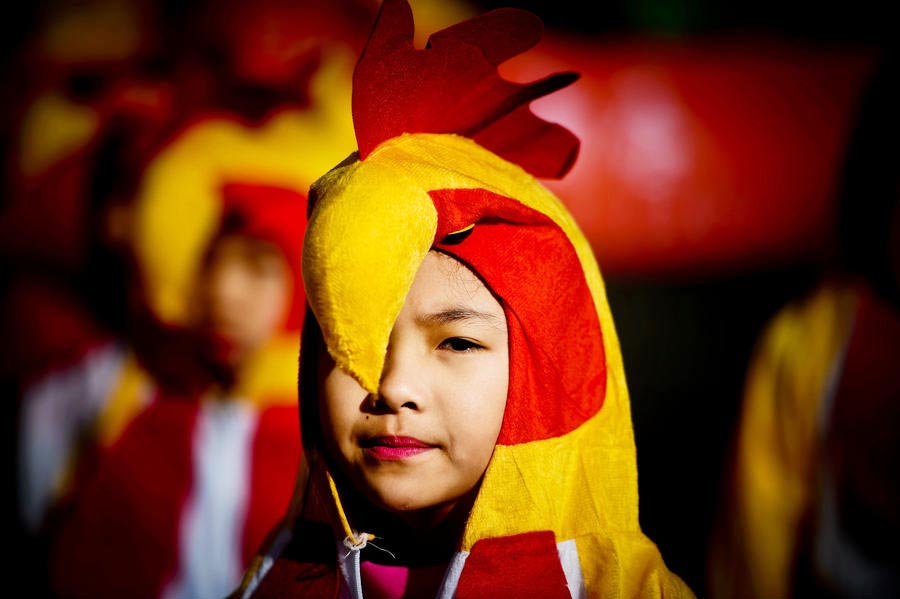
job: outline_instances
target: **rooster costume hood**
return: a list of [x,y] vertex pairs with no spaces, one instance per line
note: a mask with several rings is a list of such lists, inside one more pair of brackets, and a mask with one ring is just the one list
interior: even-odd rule
[[[525,85],[502,80],[496,66],[538,43],[543,24],[531,13],[514,9],[495,10],[435,33],[424,50],[413,48],[413,17],[406,0],[385,0],[354,74],[353,114],[359,150],[312,185],[310,196],[311,212],[303,249],[303,275],[309,306],[334,363],[376,395],[393,325],[424,256],[433,249],[452,256],[476,273],[499,301],[507,319],[509,342],[509,387],[503,422],[495,449],[438,592],[438,597],[693,597],[689,589],[665,565],[656,546],[639,527],[636,462],[628,396],[619,347],[600,272],[588,243],[564,205],[536,179],[564,176],[578,152],[578,140],[568,130],[537,118],[527,103],[571,83],[577,76],[564,72]],[[363,597],[359,571],[360,550],[374,537],[354,528],[326,463],[314,415],[317,398],[308,392],[303,367],[300,382],[305,457],[291,509],[247,574],[235,597],[300,596]],[[312,359],[306,337],[300,362]]]

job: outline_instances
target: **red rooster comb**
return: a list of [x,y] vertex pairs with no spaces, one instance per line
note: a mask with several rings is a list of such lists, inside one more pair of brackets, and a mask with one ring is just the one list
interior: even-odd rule
[[579,139],[566,128],[537,117],[527,106],[531,101],[567,86],[579,78],[575,72],[557,73],[527,84],[514,83],[501,78],[497,71],[498,65],[536,45],[543,34],[543,25],[538,17],[527,11],[510,8],[497,9],[446,28],[430,36],[425,49],[419,50],[413,47],[414,27],[413,14],[407,0],[384,0],[365,48],[356,65],[353,80],[352,112],[360,155],[363,159],[381,142],[404,133],[456,133],[470,138],[508,161],[516,163],[536,177],[560,179],[570,168],[578,153]]

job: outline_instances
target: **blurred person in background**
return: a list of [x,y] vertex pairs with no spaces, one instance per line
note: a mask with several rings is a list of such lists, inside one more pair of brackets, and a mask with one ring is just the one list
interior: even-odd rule
[[[8,196],[1,221],[4,255],[11,258],[2,323],[17,354],[4,363],[4,378],[16,394],[14,429],[18,525],[27,548],[16,555],[37,584],[34,593],[60,596],[209,597],[230,589],[264,533],[283,512],[300,454],[296,409],[297,310],[283,314],[278,307],[303,305],[294,242],[302,239],[306,191],[313,177],[346,156],[354,143],[349,107],[349,84],[354,58],[368,31],[377,2],[282,1],[194,3],[182,10],[152,3],[106,0],[76,6],[54,2],[34,43],[23,55],[43,68],[28,69],[12,143]],[[419,2],[425,22],[439,23],[465,8]]]
[[305,195],[295,191],[257,184],[224,184],[221,223],[201,261],[189,324],[179,351],[194,348],[191,367],[203,370],[190,387],[160,380],[132,349],[119,343],[104,348],[73,368],[53,374],[30,389],[24,399],[21,455],[23,469],[22,508],[26,522],[40,528],[46,539],[50,590],[58,597],[211,597],[223,595],[234,585],[252,553],[287,504],[300,453],[294,365],[305,300],[298,271],[306,208]]
[[859,108],[857,125],[848,149],[837,221],[837,253],[813,292],[783,307],[763,331],[749,369],[742,411],[723,490],[723,503],[709,553],[709,595],[712,599],[814,597],[897,597],[900,593],[900,553],[895,542],[900,532],[900,430],[900,255],[900,189],[896,145],[899,134],[897,53],[886,53]]
[[[8,262],[4,274],[8,294],[3,303],[3,329],[19,350],[3,364],[5,376],[21,382],[77,360],[100,339],[126,333],[136,286],[126,282],[137,270],[129,256],[132,235],[142,235],[144,247],[154,242],[133,221],[131,207],[142,214],[158,200],[146,200],[142,174],[163,148],[212,115],[227,117],[245,138],[285,138],[274,129],[299,126],[297,112],[317,121],[318,133],[309,124],[301,142],[340,146],[349,126],[340,123],[350,97],[342,89],[374,8],[365,0],[340,3],[267,1],[253,5],[237,0],[214,3],[193,2],[182,8],[138,0],[97,0],[75,3],[57,0],[35,10],[35,31],[16,58],[15,83],[19,86],[9,103],[5,198],[0,215],[0,249]],[[165,266],[184,270],[202,246],[212,222],[203,201],[186,200],[183,194],[178,201],[182,218],[199,204],[198,225],[180,224],[181,246],[189,255],[164,258]],[[251,157],[246,168],[267,173]],[[318,160],[311,149],[303,158]],[[31,317],[26,321],[16,316],[25,312]]]
[[[357,37],[364,39],[373,9],[368,3],[271,2],[224,2],[177,11],[146,3],[109,0],[76,6],[56,2],[21,59],[27,65],[13,132],[1,225],[6,268],[2,326],[12,351],[3,364],[4,385],[11,393],[11,470],[17,495],[15,557],[34,583],[33,594],[59,596],[205,596],[231,586],[262,534],[283,511],[299,453],[296,412],[297,321],[272,310],[255,331],[243,328],[261,306],[243,307],[240,326],[222,296],[235,292],[234,280],[253,281],[246,273],[264,274],[272,287],[295,288],[294,262],[285,240],[302,238],[306,190],[313,175],[345,155],[352,136],[349,113],[349,82]],[[215,473],[231,472],[233,483],[210,495],[209,451]],[[274,242],[258,225],[279,212],[274,222],[285,230]],[[197,273],[205,273],[206,293],[197,292]],[[214,525],[218,518],[231,518],[231,529]],[[244,265],[244,276],[234,277],[235,263]]]
[[[9,352],[0,366],[4,380],[14,389],[54,369],[73,364],[98,344],[128,332],[145,290],[152,309],[166,322],[183,318],[180,302],[193,272],[192,262],[203,248],[214,219],[212,195],[219,179],[274,178],[305,190],[312,172],[320,172],[353,144],[349,112],[349,81],[356,52],[360,49],[378,5],[377,0],[287,0],[192,2],[182,6],[138,0],[51,1],[29,11],[32,32],[25,35],[9,65],[12,94],[3,99],[9,109],[4,115],[4,195],[0,209],[0,253],[4,261],[0,327],[17,352]],[[468,13],[466,3],[420,0],[414,4],[423,23],[432,28]],[[177,229],[158,238],[164,221]]]

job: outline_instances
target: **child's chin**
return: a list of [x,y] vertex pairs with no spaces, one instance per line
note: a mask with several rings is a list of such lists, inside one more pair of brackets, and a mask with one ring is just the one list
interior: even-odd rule
[[396,492],[380,494],[375,502],[383,509],[405,520],[423,523],[432,520],[441,520],[451,509],[453,504],[423,495],[423,486],[420,481],[415,489],[407,493]]
[[419,482],[418,489],[416,485],[405,485],[401,488],[394,487],[385,489],[376,487],[370,491],[370,498],[383,509],[387,511],[401,516],[407,514],[421,510],[426,509],[430,506],[429,502],[422,497],[422,486]]

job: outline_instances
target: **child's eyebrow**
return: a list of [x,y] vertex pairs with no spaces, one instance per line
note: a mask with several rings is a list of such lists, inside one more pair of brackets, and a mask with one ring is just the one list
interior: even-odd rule
[[493,326],[500,324],[501,319],[496,316],[496,315],[461,306],[455,306],[443,309],[436,312],[421,314],[416,317],[416,322],[422,325],[447,324],[460,321],[479,320]]

